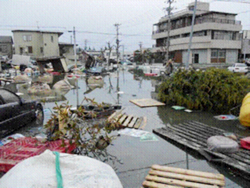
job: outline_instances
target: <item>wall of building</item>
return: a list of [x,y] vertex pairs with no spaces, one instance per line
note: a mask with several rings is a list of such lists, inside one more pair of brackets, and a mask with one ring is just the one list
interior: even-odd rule
[[[14,32],[13,35],[14,39],[15,53],[16,54],[22,55],[20,51],[20,48],[23,48],[23,55],[28,55],[32,57],[36,57],[40,55],[40,52],[37,46],[37,44],[41,44],[42,43],[40,35],[40,33],[34,32]],[[30,36],[31,38],[31,40],[26,40],[25,42],[24,37],[26,36]],[[28,51],[28,47],[31,46],[32,46],[32,53],[29,53]]]
[[12,58],[13,53],[12,44],[13,43],[0,43],[0,47],[1,51],[0,49],[0,55],[3,56],[8,56],[8,58]]
[[226,50],[226,63],[237,63],[238,61],[238,50],[228,50],[230,49]]
[[[58,39],[59,41],[58,37],[58,34],[50,33],[43,33],[43,37],[44,51],[44,57],[52,57],[59,56],[59,50]],[[51,37],[53,37],[53,42],[51,38]]]

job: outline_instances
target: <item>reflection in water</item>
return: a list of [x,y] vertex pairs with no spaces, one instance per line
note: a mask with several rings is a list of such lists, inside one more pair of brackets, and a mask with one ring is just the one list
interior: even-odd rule
[[85,80],[87,88],[87,90],[83,93],[86,94],[87,94],[91,92],[97,88],[103,88],[104,84],[104,81],[102,76],[89,76],[91,77],[86,77]]

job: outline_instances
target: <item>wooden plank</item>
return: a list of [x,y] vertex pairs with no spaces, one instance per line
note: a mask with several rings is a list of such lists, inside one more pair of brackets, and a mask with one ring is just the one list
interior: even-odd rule
[[142,108],[145,107],[150,107],[161,106],[165,106],[165,103],[163,103],[153,99],[132,99],[134,100],[130,100],[130,102]]
[[[212,179],[205,177],[199,177],[191,175],[180,174],[172,172],[166,172],[162,171],[150,170],[149,173],[150,175],[154,175],[162,177],[178,179],[182,180],[195,182],[200,183],[204,183],[208,184],[215,185],[225,186],[225,181],[216,179]],[[200,173],[202,173],[201,171]]]
[[147,117],[144,116],[143,118],[143,122],[140,129],[144,129],[147,123]]
[[129,115],[126,120],[122,125],[122,126],[126,127],[129,123],[133,116],[131,115]]
[[125,114],[119,114],[119,115],[115,117],[114,121],[116,122],[120,121],[118,120]]
[[149,188],[147,187],[152,188],[185,188],[182,186],[177,186],[164,184],[153,182],[148,181],[144,181],[142,185],[144,185],[142,186]]
[[124,121],[124,120],[129,116],[125,114],[120,118],[119,122],[121,125]]
[[137,129],[138,129],[143,121],[143,117],[140,117],[140,119],[139,117],[135,123],[134,128]]
[[147,177],[146,175],[146,180],[159,182],[160,183],[165,183],[173,185],[184,186],[184,187],[201,188],[219,188],[219,186],[213,185],[208,185],[197,183],[184,181],[173,179],[164,178],[160,177],[152,176],[148,175]]
[[199,177],[204,177],[212,179],[224,180],[225,179],[224,175],[220,174],[216,174],[207,172],[196,171],[194,170],[190,170],[178,168],[165,166],[156,165],[152,165],[151,169],[158,170],[168,172],[173,172],[181,174],[191,175]]
[[[217,135],[222,135],[225,131],[221,130],[217,128],[211,127],[202,123],[193,121],[178,125],[170,126],[154,130],[152,131],[155,133],[166,139],[168,139],[184,146],[190,149],[192,149],[198,152],[203,148],[204,153],[202,154],[207,160],[212,161],[220,162],[225,165],[229,166],[230,168],[235,169],[235,173],[246,178],[246,179],[250,179],[249,162],[250,152],[244,150],[240,148],[238,152],[231,154],[225,154],[217,152],[214,152],[208,149],[206,145],[206,137]],[[185,126],[187,130],[185,132]],[[200,133],[202,136],[198,136]],[[194,128],[197,126],[197,129]]]
[[129,128],[133,128],[135,123],[138,118],[139,117],[134,116],[131,121],[128,125]]
[[107,122],[110,122],[116,118],[119,114],[121,114],[124,109],[124,108],[118,111],[115,111],[114,113],[109,116],[107,120],[109,121]]

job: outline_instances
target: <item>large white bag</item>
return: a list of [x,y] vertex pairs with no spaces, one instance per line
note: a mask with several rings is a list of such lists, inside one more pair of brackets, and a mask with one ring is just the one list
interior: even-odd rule
[[[121,182],[112,168],[108,165],[104,163],[94,159],[84,156],[75,155],[71,154],[60,153],[59,159],[64,188],[122,188]],[[5,188],[32,188],[46,188],[57,187],[56,167],[55,166],[56,157],[54,153],[47,149],[45,152],[37,156],[29,158],[21,162],[14,167],[3,176],[0,180],[0,187]]]

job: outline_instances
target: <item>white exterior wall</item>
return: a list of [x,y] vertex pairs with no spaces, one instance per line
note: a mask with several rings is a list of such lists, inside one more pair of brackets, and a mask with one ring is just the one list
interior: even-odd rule
[[192,54],[199,54],[199,64],[202,64],[207,63],[207,50],[192,50]]
[[[15,54],[17,54],[21,55],[20,52],[20,48],[22,48],[24,49],[24,53],[23,55],[27,55],[32,57],[36,57],[40,56],[40,49],[38,49],[38,45],[39,43],[39,47],[42,42],[40,35],[40,33],[32,32],[14,32],[13,35],[14,38]],[[31,37],[31,41],[24,41],[23,38],[24,35],[30,35]],[[27,50],[28,46],[32,46],[32,49],[33,53],[31,54],[29,54]]]
[[[59,56],[59,51],[58,38],[58,34],[47,33],[43,33],[43,41],[44,53],[44,57],[48,57]],[[53,37],[53,42],[51,41],[51,37]]]
[[238,57],[238,50],[226,50],[226,63],[237,63]]
[[[199,54],[199,64],[205,64],[209,62],[207,62],[208,54],[207,50],[191,50],[190,57],[190,61],[188,62],[193,62],[191,61],[192,59],[192,54]],[[188,51],[187,50],[183,50],[182,53],[182,60],[183,62],[181,63],[186,63],[187,61],[187,55]]]

